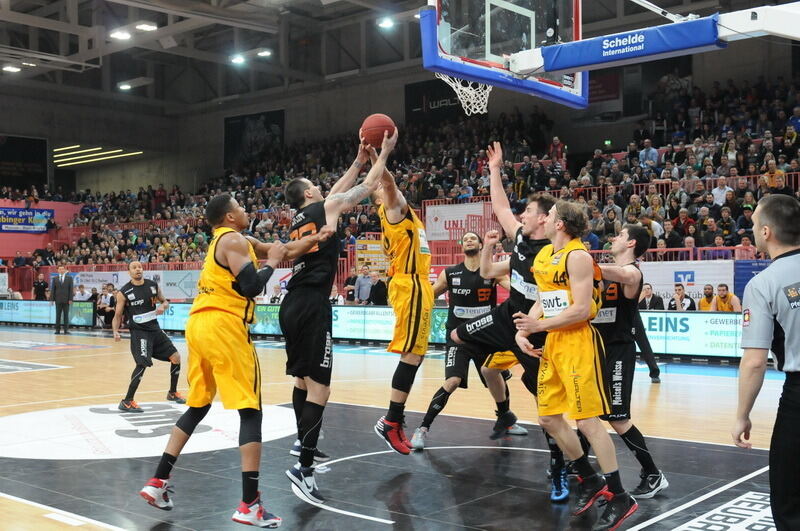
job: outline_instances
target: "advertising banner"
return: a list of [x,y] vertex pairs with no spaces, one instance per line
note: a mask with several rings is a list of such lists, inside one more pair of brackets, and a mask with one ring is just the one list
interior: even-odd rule
[[44,233],[47,229],[47,222],[54,217],[54,209],[35,209],[13,208],[0,208],[0,232]]
[[164,296],[168,299],[193,299],[197,293],[197,283],[200,272],[199,270],[182,270],[178,271],[166,271],[160,272],[164,281],[160,285]]
[[171,303],[168,309],[161,315],[156,318],[160,326],[163,330],[174,331],[184,331],[186,327],[186,323],[189,316],[189,312],[191,308],[191,304],[187,303]]
[[654,293],[664,298],[665,306],[674,295],[674,285],[679,282],[684,285],[686,294],[696,302],[702,297],[704,284],[710,284],[715,287],[721,283],[727,284],[730,288],[734,286],[734,260],[715,260],[710,261],[655,262],[642,262],[640,266],[644,277],[644,282],[652,284]]
[[0,272],[0,293],[7,293],[8,289],[8,273],[6,272]]
[[[0,322],[27,324],[55,324],[55,306],[46,301],[12,300],[0,301]],[[90,302],[76,302],[71,303],[69,314],[69,321],[72,326],[94,326],[94,304]]]
[[434,79],[405,85],[405,124],[416,123],[433,122],[440,123],[447,120],[460,118],[462,111],[461,104],[451,88],[443,81]]
[[364,240],[360,239],[356,241],[356,262],[357,272],[364,265],[368,266],[371,270],[378,270],[381,276],[385,277],[390,264],[388,259],[384,253],[382,247],[382,240]]
[[642,311],[641,316],[647,335],[654,353],[659,354],[691,355],[704,357],[740,357],[741,324],[742,316],[736,313]]
[[[89,292],[93,288],[97,288],[99,292],[102,285],[110,283],[113,284],[115,289],[119,289],[125,284],[130,281],[130,277],[127,271],[105,272],[82,271],[77,273],[70,273],[73,277],[74,286],[77,288],[80,284],[84,285]],[[164,289],[162,282],[162,275],[167,272],[161,271],[144,271],[144,278],[152,280],[161,286],[162,290]],[[58,274],[53,272],[50,276],[51,281]]]
[[427,239],[430,241],[443,241],[450,240],[450,234],[448,230],[449,222],[463,223],[467,215],[474,215],[483,216],[484,212],[484,203],[479,202],[469,203],[427,206],[426,211],[426,217],[425,222]]
[[772,260],[736,260],[734,263],[734,293],[741,299],[743,296],[744,290],[748,282],[756,275],[768,267]]

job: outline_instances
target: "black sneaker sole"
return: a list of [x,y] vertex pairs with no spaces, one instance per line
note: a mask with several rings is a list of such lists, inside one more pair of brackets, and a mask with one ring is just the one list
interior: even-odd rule
[[641,499],[650,499],[654,497],[659,493],[667,488],[668,488],[669,484],[665,476],[662,476],[662,480],[657,487],[650,491],[642,493],[631,492],[631,494],[634,498]]

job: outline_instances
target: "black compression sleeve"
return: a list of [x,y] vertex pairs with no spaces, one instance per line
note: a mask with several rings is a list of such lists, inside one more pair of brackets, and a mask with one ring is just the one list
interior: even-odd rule
[[244,266],[236,276],[236,282],[233,283],[233,288],[236,292],[245,297],[253,298],[259,295],[264,289],[269,279],[272,275],[274,271],[272,267],[268,266],[256,271],[254,264],[251,262]]

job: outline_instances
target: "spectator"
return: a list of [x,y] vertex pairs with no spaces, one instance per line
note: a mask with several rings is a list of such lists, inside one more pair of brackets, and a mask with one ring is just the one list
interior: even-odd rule
[[13,266],[16,267],[23,267],[27,265],[28,265],[28,263],[27,259],[23,256],[21,251],[16,251],[16,255],[13,261]]
[[638,157],[640,165],[644,169],[649,169],[656,170],[658,165],[658,151],[652,147],[652,141],[649,139],[643,139],[643,148]]
[[690,260],[698,260],[700,257],[700,250],[696,248],[695,243],[694,237],[690,236],[686,236],[684,239],[683,246],[687,251],[682,251],[679,255],[679,260],[683,261]]
[[368,266],[365,265],[361,267],[361,275],[357,278],[354,286],[355,298],[355,304],[366,304],[369,297],[370,291],[372,285],[370,277],[370,271]]
[[736,260],[751,260],[756,259],[757,248],[752,244],[751,236],[747,235],[743,235],[739,244],[736,245],[734,251],[734,256]]
[[726,197],[728,191],[734,192],[727,184],[727,179],[724,177],[719,177],[717,180],[717,186],[711,190],[711,194],[713,197],[713,203],[721,207],[725,203]]
[[715,296],[710,310],[718,312],[732,312],[738,314],[742,312],[741,302],[735,294],[729,292],[728,284],[720,283],[717,288],[717,295]]
[[110,328],[116,307],[116,301],[114,295],[114,288],[112,284],[104,284],[100,295],[97,302],[97,314],[100,320],[101,326],[104,328]]
[[269,304],[280,305],[285,295],[284,295],[281,284],[277,283],[273,285],[273,292],[269,298]]
[[789,187],[785,185],[785,176],[781,175],[775,176],[775,185],[769,189],[772,194],[782,194],[790,196],[794,196],[794,191]]
[[652,285],[648,283],[644,283],[639,300],[639,309],[648,310],[665,310],[664,305],[663,298],[653,293]]
[[705,284],[703,290],[703,296],[698,300],[697,305],[697,309],[700,311],[711,311],[712,304],[714,300],[714,290],[713,285],[709,284]]
[[91,297],[92,294],[88,291],[85,290],[85,286],[82,284],[80,284],[74,294],[73,300],[80,301],[88,301]]
[[350,271],[350,275],[345,279],[343,288],[345,293],[344,297],[346,304],[355,304],[355,285],[358,278],[356,267],[352,267]]
[[669,300],[667,310],[672,311],[695,311],[696,307],[695,302],[685,294],[685,289],[682,283],[676,283],[675,285],[673,298]]
[[726,245],[734,245],[738,239],[736,234],[738,229],[735,221],[731,216],[731,210],[727,207],[723,207],[720,220],[718,221],[717,225],[723,236]]
[[687,234],[687,227],[695,224],[695,220],[689,217],[687,208],[681,208],[678,213],[678,216],[671,221],[675,231],[684,236]]
[[[699,247],[710,247],[716,245],[716,238],[718,237],[724,240],[722,230],[719,229],[714,218],[709,217],[706,221],[705,231],[703,229],[697,242]],[[700,225],[701,229],[702,225]]]
[[370,282],[371,286],[369,295],[365,303],[369,305],[386,306],[388,305],[388,293],[386,284],[380,277],[378,271],[372,271],[370,274]]
[[721,235],[717,235],[714,240],[713,244],[710,249],[705,251],[704,259],[709,260],[728,260],[732,258],[732,254],[730,250],[724,248],[724,241]]
[[44,279],[44,274],[39,273],[37,280],[33,282],[31,293],[31,298],[36,301],[43,301],[47,300],[46,292],[48,288],[48,283]]
[[329,300],[332,305],[344,305],[345,301],[343,296],[339,294],[337,286],[334,284],[331,289]]
[[678,248],[683,246],[683,238],[680,233],[674,230],[673,222],[669,219],[664,221],[664,236],[665,244],[667,248]]

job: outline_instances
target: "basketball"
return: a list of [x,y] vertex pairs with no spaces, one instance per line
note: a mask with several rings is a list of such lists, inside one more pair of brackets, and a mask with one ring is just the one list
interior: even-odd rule
[[388,131],[389,137],[394,133],[396,125],[391,118],[384,114],[372,114],[365,119],[361,127],[361,134],[368,143],[375,148],[380,148],[382,144],[384,136],[384,132]]

